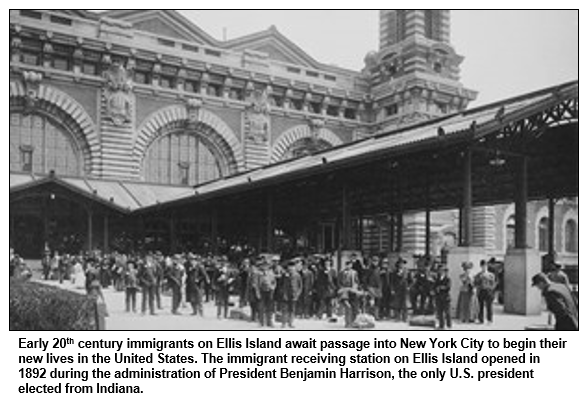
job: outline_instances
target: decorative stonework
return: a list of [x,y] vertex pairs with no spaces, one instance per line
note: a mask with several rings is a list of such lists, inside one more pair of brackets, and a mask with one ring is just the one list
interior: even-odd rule
[[117,127],[132,122],[132,110],[133,106],[132,97],[132,84],[131,73],[123,66],[119,63],[113,63],[105,74],[106,84],[104,90],[104,94],[106,105],[106,114]]
[[320,134],[320,131],[325,128],[325,124],[324,120],[318,119],[312,119],[309,124],[311,131],[312,136],[316,139],[318,139]]
[[106,17],[102,17],[99,21],[98,32],[98,37],[108,37],[119,36],[127,38],[133,38],[133,27],[131,22],[123,21],[118,19],[114,19]]
[[267,89],[263,91],[253,90],[247,101],[249,104],[244,114],[244,132],[246,141],[251,141],[257,144],[264,144],[268,141],[270,130],[270,118],[269,113],[270,109],[269,94]]
[[27,114],[32,112],[36,107],[39,95],[40,85],[43,77],[41,73],[27,71],[23,71],[23,81],[25,89],[25,93],[24,97],[25,101],[25,113]]
[[200,114],[203,103],[201,99],[195,98],[191,98],[186,101],[187,121],[187,129],[193,129],[197,126],[200,121]]

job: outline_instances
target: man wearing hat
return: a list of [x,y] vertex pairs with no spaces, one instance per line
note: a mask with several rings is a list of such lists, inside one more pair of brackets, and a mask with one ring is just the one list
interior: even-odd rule
[[474,283],[477,290],[477,293],[479,305],[478,319],[480,324],[484,324],[484,316],[486,312],[488,322],[493,323],[493,304],[496,285],[495,276],[488,271],[487,261],[483,260],[480,262],[481,272],[476,275]]
[[219,268],[217,278],[215,283],[216,289],[215,295],[217,310],[217,318],[221,319],[223,315],[227,320],[230,300],[230,290],[235,278],[233,272],[229,269],[227,261],[223,260],[219,263]]
[[142,291],[142,314],[145,315],[148,307],[151,315],[156,315],[155,310],[155,293],[157,281],[157,270],[155,262],[152,256],[148,255],[140,269],[139,274],[139,281]]
[[451,280],[448,276],[448,270],[445,265],[441,265],[438,271],[438,275],[434,283],[433,289],[436,302],[436,310],[439,323],[439,329],[441,330],[445,329],[445,324],[450,329],[452,325],[450,310],[451,305],[451,296],[450,292],[451,288]]
[[259,316],[259,299],[257,293],[258,279],[260,275],[259,265],[260,261],[258,259],[254,265],[250,266],[248,270],[248,274],[246,280],[246,300],[250,306],[251,314],[251,322],[256,322],[260,321]]
[[188,261],[186,265],[186,299],[190,304],[192,308],[194,316],[198,315],[202,317],[204,316],[203,309],[203,284],[209,284],[208,277],[199,258],[192,254],[188,255]]
[[545,274],[539,273],[532,278],[532,286],[538,288],[542,293],[547,305],[547,309],[554,314],[556,321],[555,326],[555,330],[560,331],[576,331],[579,329],[578,320],[578,308],[568,288],[561,284],[551,282]]
[[313,316],[313,299],[315,284],[315,266],[306,262],[306,261],[299,258],[297,264],[302,280],[303,286],[300,301],[300,313],[301,317],[308,319]]
[[379,310],[382,297],[381,263],[380,256],[374,255],[371,259],[370,263],[365,271],[364,284],[364,290],[369,294],[369,300],[368,311],[375,319],[380,320],[380,315]]
[[340,275],[339,284],[339,297],[342,308],[343,307],[345,314],[345,327],[350,329],[358,313],[358,304],[359,284],[360,286],[359,278],[357,271],[353,269],[353,261],[348,261]]
[[136,313],[136,298],[139,287],[137,266],[135,260],[129,260],[126,264],[123,276],[124,278],[125,294],[126,312],[131,312]]
[[396,271],[392,281],[395,300],[395,311],[396,319],[400,321],[406,322],[408,316],[407,301],[409,293],[409,287],[408,272],[406,268],[407,263],[403,258],[399,258],[396,264]]
[[171,289],[172,297],[172,315],[179,315],[179,309],[182,297],[181,296],[181,290],[183,275],[185,271],[184,267],[182,263],[181,256],[176,255],[173,260],[170,267],[166,268],[166,274],[165,274],[169,288]]
[[560,284],[564,285],[570,290],[571,290],[571,286],[568,277],[562,269],[561,265],[556,263],[552,265],[552,270],[548,273],[548,278],[551,282]]
[[282,274],[280,283],[281,283],[281,297],[282,311],[282,328],[288,326],[293,329],[294,325],[295,309],[298,300],[302,292],[303,284],[301,276],[298,271],[296,261],[293,260],[288,263],[286,271]]
[[265,257],[260,257],[258,261],[259,265],[259,273],[255,280],[254,288],[259,304],[259,311],[260,325],[262,326],[273,327],[274,295],[277,284],[276,276]]

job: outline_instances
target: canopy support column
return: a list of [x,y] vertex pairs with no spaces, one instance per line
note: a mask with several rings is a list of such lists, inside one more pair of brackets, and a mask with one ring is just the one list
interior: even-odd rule
[[267,208],[266,215],[266,224],[267,252],[272,254],[274,251],[274,236],[275,232],[274,227],[274,204],[273,193],[270,191],[267,192],[266,202]]
[[460,220],[462,224],[461,229],[462,234],[461,241],[461,247],[468,247],[472,246],[473,227],[472,208],[473,204],[472,171],[472,152],[469,147],[464,153],[463,170],[463,199],[461,212],[462,212]]
[[87,228],[88,226],[87,234],[87,238],[88,252],[92,252],[94,248],[93,239],[93,211],[90,209],[88,209],[88,221]]
[[105,214],[103,220],[104,220],[103,225],[104,230],[103,239],[103,247],[104,253],[109,253],[110,249],[109,248],[109,218],[107,214]]
[[515,247],[518,249],[524,249],[528,248],[527,239],[527,216],[528,194],[527,157],[521,157],[519,163],[516,179],[515,211]]
[[554,198],[550,197],[548,201],[548,208],[549,212],[548,221],[548,232],[549,230],[548,239],[548,250],[550,258],[554,259],[556,255],[555,238],[555,217],[556,213],[555,209],[556,205],[556,201]]
[[425,224],[426,229],[425,232],[425,256],[430,259],[431,255],[431,204],[430,187],[430,183],[429,172],[427,172],[426,177],[426,184],[425,199],[426,203]]

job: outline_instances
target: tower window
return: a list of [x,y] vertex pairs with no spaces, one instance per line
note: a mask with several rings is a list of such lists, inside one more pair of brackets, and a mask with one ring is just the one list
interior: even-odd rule
[[395,77],[397,74],[397,72],[398,70],[396,65],[390,65],[388,68],[389,74],[391,77]]
[[397,115],[399,111],[398,105],[396,104],[392,104],[385,107],[385,114],[387,117]]
[[407,26],[406,22],[407,18],[406,19],[407,10],[397,10],[397,14],[396,37],[398,42],[406,38],[406,26]]
[[438,73],[438,74],[442,73],[443,69],[443,67],[441,63],[439,62],[435,62],[433,66],[434,72]]
[[425,10],[425,36],[430,39],[437,41],[442,41],[442,14],[440,10]]

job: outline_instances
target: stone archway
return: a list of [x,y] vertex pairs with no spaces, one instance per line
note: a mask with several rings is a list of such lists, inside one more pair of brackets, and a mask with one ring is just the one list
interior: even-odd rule
[[155,140],[172,132],[183,130],[196,133],[204,138],[211,149],[215,151],[221,167],[221,175],[232,175],[244,169],[244,157],[239,139],[223,120],[214,114],[204,109],[198,111],[198,120],[188,127],[188,112],[186,106],[180,105],[175,105],[158,110],[146,119],[139,129],[133,150],[133,158],[137,176],[141,173],[144,158],[149,147]]
[[[61,123],[72,136],[83,157],[85,174],[98,174],[100,169],[101,146],[95,123],[80,104],[69,95],[53,87],[41,84],[33,97],[35,101],[33,111],[52,118]],[[23,83],[16,81],[10,81],[10,111],[22,111],[25,106],[25,100],[30,97]]]
[[[282,160],[291,146],[293,145],[298,141],[305,138],[312,138],[314,135],[311,129],[308,125],[300,125],[288,130],[279,137],[274,144],[271,157],[271,163],[276,163]],[[327,143],[332,147],[338,146],[343,144],[342,140],[330,130],[322,127],[318,132],[318,139]]]
[[567,238],[568,238],[567,231],[567,227],[571,221],[576,228],[577,236],[578,239],[578,224],[579,224],[577,211],[574,209],[568,209],[565,213],[562,219],[561,224],[561,247],[560,251],[566,254],[578,254],[578,252],[569,251],[567,247],[569,242]]

